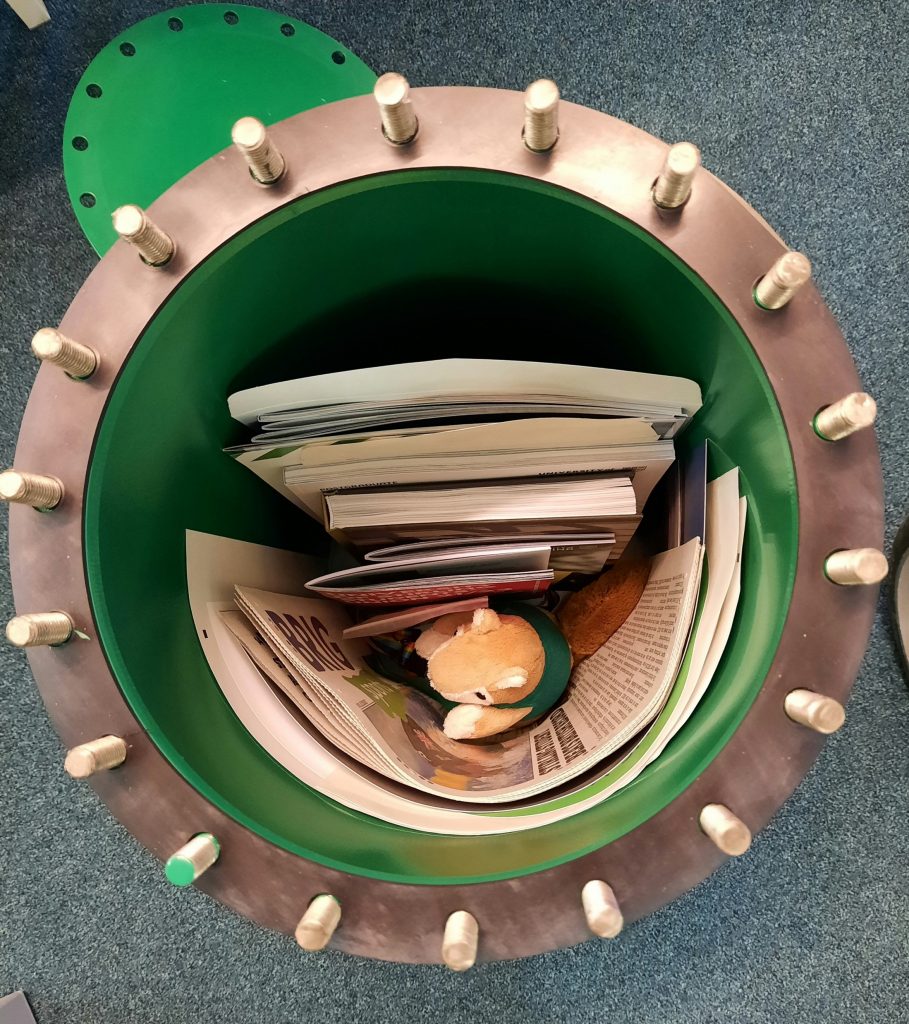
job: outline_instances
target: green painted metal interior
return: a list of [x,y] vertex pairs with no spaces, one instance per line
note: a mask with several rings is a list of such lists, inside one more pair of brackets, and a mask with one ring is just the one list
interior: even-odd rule
[[[121,374],[100,426],[85,499],[85,544],[91,596],[105,652],[128,701],[161,750],[195,787],[240,822],[290,851],[355,873],[426,884],[511,877],[565,862],[620,837],[663,808],[700,774],[731,736],[762,684],[777,644],[789,602],[796,557],[797,502],[790,448],[772,391],[745,336],[705,285],[650,236],[588,200],[531,180],[501,174],[447,169],[375,176],[306,196],[248,228],[195,271],[152,320]],[[729,647],[710,691],[694,716],[660,759],[627,788],[597,808],[531,833],[475,838],[428,835],[385,824],[341,807],[307,788],[272,760],[247,734],[222,696],[197,642],[185,591],[184,530],[189,528],[313,552],[324,543],[321,529],[220,450],[242,436],[227,413],[226,396],[235,389],[293,376],[442,355],[528,358],[650,370],[690,376],[700,382],[706,402],[679,449],[710,436],[741,469],[750,503],[742,601]]]
[[269,125],[318,105],[370,92],[377,77],[361,59],[331,37],[286,14],[240,4],[197,4],[166,9],[130,27],[104,47],[91,62],[76,87],[67,113],[63,142],[63,164],[68,193],[80,226],[97,252],[102,255],[116,240],[109,215],[125,202],[147,206],[184,175],[230,143],[230,127],[241,116],[255,116]]

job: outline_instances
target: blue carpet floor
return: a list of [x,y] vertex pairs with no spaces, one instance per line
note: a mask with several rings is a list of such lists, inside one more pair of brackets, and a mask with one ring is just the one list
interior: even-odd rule
[[[165,882],[159,865],[115,822],[88,789],[65,779],[61,753],[22,656],[0,646],[0,994],[22,987],[30,994],[39,1023],[394,1021],[559,1022],[811,1024],[909,1021],[909,741],[909,695],[896,667],[883,602],[843,732],[832,738],[810,776],[746,856],[611,944],[596,942],[528,961],[480,967],[467,976],[360,960],[334,953],[305,957],[289,939],[260,930],[195,891],[176,891]],[[479,84],[518,88],[544,73],[557,79],[566,97],[607,111],[668,140],[690,139],[701,145],[706,165],[759,209],[790,244],[811,254],[821,290],[840,321],[865,383],[881,405],[879,432],[887,490],[888,542],[909,508],[909,449],[905,431],[909,374],[907,127],[909,9],[905,2],[587,2],[413,0],[405,4],[358,1],[274,4],[336,37],[378,70],[400,69],[416,84]],[[127,0],[80,4],[49,0],[54,22],[30,34],[0,5],[0,458],[8,464],[35,368],[27,343],[36,326],[56,322],[95,261],[68,208],[59,147],[69,97],[85,65],[114,34],[167,5]],[[0,580],[0,620],[13,611],[5,565]],[[5,551],[6,515],[0,516],[0,548]]]

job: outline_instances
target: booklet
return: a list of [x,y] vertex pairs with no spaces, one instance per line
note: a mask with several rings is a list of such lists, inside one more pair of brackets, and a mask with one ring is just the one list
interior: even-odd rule
[[535,400],[566,399],[619,410],[618,415],[653,415],[662,419],[691,416],[701,405],[700,388],[691,380],[663,375],[554,363],[487,359],[450,359],[368,367],[313,376],[248,389],[229,396],[230,415],[247,425],[272,414],[287,412],[306,422],[298,413],[306,412],[311,420],[344,416],[345,407],[356,406],[359,411],[432,407],[447,400],[472,404]]
[[544,545],[513,545],[509,546],[486,546],[437,552],[424,552],[399,559],[344,569],[323,575],[309,581],[306,588],[320,595],[352,605],[373,605],[416,604],[453,598],[509,593],[536,593],[546,589],[554,579],[554,572],[549,569],[550,549]]

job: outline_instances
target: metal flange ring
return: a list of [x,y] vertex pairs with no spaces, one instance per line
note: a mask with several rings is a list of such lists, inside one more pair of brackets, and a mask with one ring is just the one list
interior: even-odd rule
[[[861,660],[874,612],[876,587],[838,587],[824,575],[825,558],[834,550],[881,546],[882,487],[876,443],[870,430],[833,445],[811,429],[816,411],[861,386],[842,336],[813,285],[807,284],[785,309],[770,313],[754,304],[752,286],[786,249],[778,237],[737,195],[703,170],[683,209],[672,214],[655,207],[650,190],[667,153],[664,143],[606,115],[563,102],[557,144],[547,153],[530,152],[521,140],[522,99],[519,93],[461,87],[413,90],[420,131],[409,145],[393,146],[384,139],[371,97],[348,100],[288,119],[269,130],[288,167],[280,182],[267,189],[252,181],[240,153],[227,149],[186,176],[149,208],[149,216],[177,241],[176,254],[164,268],[148,268],[125,242],[117,242],[86,281],[60,326],[63,335],[90,343],[101,363],[89,381],[72,380],[51,366],[41,367],[23,422],[15,465],[62,481],[66,497],[51,514],[11,507],[11,563],[17,610],[63,609],[87,639],[29,651],[30,662],[53,723],[67,747],[107,734],[125,738],[129,754],[121,767],[91,776],[91,783],[119,820],[161,859],[199,833],[217,836],[222,856],[196,885],[265,926],[291,934],[313,897],[328,892],[340,901],[343,916],[332,945],[350,953],[411,962],[439,961],[445,922],[453,911],[469,911],[480,927],[479,959],[510,959],[570,945],[590,936],[579,895],[587,881],[601,878],[611,885],[629,922],[651,912],[706,877],[725,857],[697,826],[703,806],[729,806],[753,832],[763,826],[802,778],[820,748],[823,737],[792,722],[784,712],[785,695],[798,686],[845,701]],[[633,809],[649,782],[623,797],[625,834],[596,832],[607,811],[585,812],[561,835],[543,830],[524,834],[525,858],[513,871],[496,861],[484,882],[470,879],[470,850],[496,849],[493,837],[446,847],[435,837],[406,837],[418,857],[436,858],[439,875],[416,885],[389,868],[381,842],[364,854],[372,870],[351,870],[327,858],[303,857],[278,835],[218,806],[179,755],[144,729],[140,703],[127,701],[117,637],[106,635],[89,582],[104,551],[83,513],[100,435],[118,390],[139,364],[152,327],[195,279],[218,272],[218,257],[253,233],[261,238],[277,215],[305,212],[341,184],[422,180],[440,170],[439,178],[482,172],[601,210],[688,275],[746,339],[788,440],[775,497],[798,505],[798,527],[780,579],[746,578],[747,588],[780,588],[779,628],[765,630],[755,662],[764,666],[746,702],[713,721],[706,739],[710,762],[695,772],[687,758],[689,737],[681,736],[654,768],[653,778],[675,778],[676,795],[654,814],[645,802],[636,821]],[[705,409],[736,406],[733,381],[704,380]],[[790,542],[769,532],[760,536],[768,554]],[[661,302],[642,280],[642,304]],[[155,423],[148,423],[148,444],[155,444]],[[129,494],[123,495],[122,515],[130,516]]]

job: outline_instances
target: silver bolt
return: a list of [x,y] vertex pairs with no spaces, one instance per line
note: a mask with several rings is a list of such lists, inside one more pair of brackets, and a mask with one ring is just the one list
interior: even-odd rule
[[33,354],[39,359],[55,365],[77,380],[83,380],[89,377],[98,369],[99,357],[92,349],[73,340],[53,328],[40,328],[32,338],[31,347]]
[[243,117],[234,124],[231,133],[232,142],[244,157],[255,180],[264,185],[272,185],[281,178],[285,170],[285,162],[283,156],[274,146],[263,123],[254,117]]
[[64,498],[64,486],[57,478],[44,475],[34,474],[14,469],[10,469],[0,473],[0,500],[27,505],[42,511],[48,511],[57,507]]
[[69,750],[65,758],[64,769],[72,777],[78,779],[87,778],[99,772],[117,767],[125,761],[127,754],[127,746],[123,739],[112,735],[108,735],[77,746]]
[[476,962],[478,946],[479,930],[477,920],[467,911],[456,911],[449,916],[445,926],[442,949],[442,959],[450,969],[460,972],[470,969]]
[[687,201],[690,195],[693,181],[700,165],[701,158],[699,149],[691,143],[681,142],[670,147],[662,170],[653,188],[652,194],[654,203],[660,208],[673,209],[680,207]]
[[39,646],[58,646],[68,641],[74,633],[74,624],[66,613],[58,611],[41,613],[28,613],[16,616],[6,624],[6,639],[13,645],[20,648]]
[[872,425],[875,421],[877,410],[876,401],[867,393],[850,393],[843,398],[822,409],[816,416],[813,424],[817,434],[828,441],[837,441]]
[[144,262],[154,267],[164,266],[171,260],[176,250],[174,240],[150,220],[148,216],[139,206],[129,204],[118,208],[112,215],[113,227],[120,237],[135,246]]
[[329,894],[318,895],[311,903],[295,929],[295,937],[298,944],[306,951],[320,951],[328,945],[341,919],[341,908],[337,899]]
[[414,139],[418,130],[418,121],[410,99],[410,87],[404,76],[393,72],[389,72],[379,77],[374,86],[374,96],[379,108],[384,136],[388,141],[396,145],[405,145]]
[[811,263],[803,253],[790,251],[780,257],[754,288],[754,300],[762,308],[768,310],[776,310],[786,305],[796,293],[811,277]]
[[723,853],[733,857],[744,854],[750,847],[752,838],[751,833],[747,826],[725,806],[718,804],[709,804],[702,809],[699,820],[702,830]]
[[220,854],[220,846],[216,838],[210,833],[199,833],[171,856],[165,864],[165,875],[170,882],[179,887],[189,886],[216,862]]
[[524,94],[524,123],[523,138],[528,149],[534,152],[547,152],[553,148],[559,137],[558,118],[558,110],[560,95],[557,84],[549,79],[540,79],[528,86]]
[[842,585],[870,585],[878,583],[887,576],[889,567],[885,556],[881,551],[871,548],[839,550],[826,558],[824,568],[825,573],[832,582]]
[[603,938],[613,939],[621,932],[624,925],[623,915],[613,890],[608,884],[600,880],[591,880],[586,883],[582,890],[582,904],[587,924],[593,934]]
[[827,735],[834,733],[841,728],[845,720],[845,711],[842,705],[834,699],[806,689],[796,689],[787,694],[784,703],[785,712],[790,719],[817,732]]

